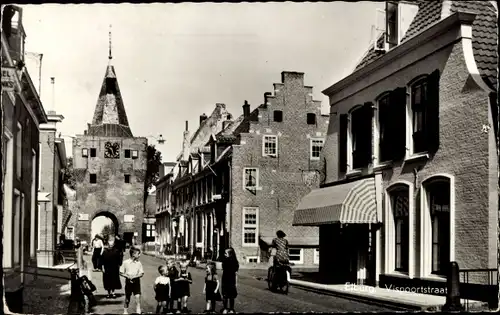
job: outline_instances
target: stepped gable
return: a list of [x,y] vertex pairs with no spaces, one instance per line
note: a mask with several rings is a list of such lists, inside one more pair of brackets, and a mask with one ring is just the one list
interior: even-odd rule
[[117,79],[116,73],[114,68],[110,63],[107,67],[97,102],[92,123],[89,126],[88,131],[88,135],[98,136],[119,137],[134,137],[130,129]]
[[[473,34],[473,51],[476,63],[483,79],[490,87],[496,90],[497,78],[497,41],[498,37],[496,8],[488,1],[479,1],[450,1],[451,6],[449,14],[457,12],[469,12],[477,14],[472,26]],[[442,1],[418,1],[419,7],[418,12],[405,35],[400,42],[403,43],[428,27],[449,15],[442,15],[443,7]],[[384,52],[376,51],[371,47],[367,53],[355,68],[354,72],[365,66],[384,54]],[[384,40],[384,33],[376,41],[381,44]]]

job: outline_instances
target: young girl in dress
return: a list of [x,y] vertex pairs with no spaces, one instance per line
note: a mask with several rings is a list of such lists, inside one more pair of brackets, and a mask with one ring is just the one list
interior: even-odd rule
[[206,313],[211,312],[215,312],[216,300],[220,300],[219,291],[219,282],[216,270],[216,267],[214,263],[208,263],[206,271],[205,283],[203,293],[206,294]]
[[178,302],[178,313],[181,309],[183,312],[188,312],[187,304],[190,293],[190,285],[192,282],[192,278],[190,273],[187,269],[187,262],[180,264],[180,269],[179,276],[176,280],[176,286]]
[[167,270],[168,268],[167,274],[170,280],[170,297],[168,301],[167,302],[167,309],[169,312],[173,312],[174,308],[174,301],[177,300],[178,296],[178,291],[176,285],[176,278],[177,280],[179,274],[178,270],[175,265],[174,260],[170,259],[167,263]]
[[[224,308],[223,313],[234,313],[234,302],[237,295],[237,273],[239,269],[239,265],[234,249],[230,247],[231,248],[226,249],[222,264],[223,273],[222,276],[222,292]],[[228,301],[229,303],[229,309],[228,306]]]
[[157,269],[160,275],[156,278],[154,285],[154,289],[156,294],[156,301],[158,302],[156,310],[156,314],[161,314],[167,311],[167,304],[170,298],[171,291],[170,288],[170,279],[168,276],[168,270],[166,266],[161,266]]

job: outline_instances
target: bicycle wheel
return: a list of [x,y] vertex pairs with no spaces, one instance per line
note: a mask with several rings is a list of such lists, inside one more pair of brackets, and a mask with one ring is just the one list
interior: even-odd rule
[[274,274],[272,268],[270,268],[269,267],[267,280],[268,284],[268,289],[272,291],[273,290],[273,286]]

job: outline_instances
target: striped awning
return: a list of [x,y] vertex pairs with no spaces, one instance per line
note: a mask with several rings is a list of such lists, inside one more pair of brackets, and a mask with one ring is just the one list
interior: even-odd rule
[[294,214],[293,226],[314,226],[337,223],[377,223],[376,195],[374,177],[360,180],[339,185],[313,190],[301,200]]

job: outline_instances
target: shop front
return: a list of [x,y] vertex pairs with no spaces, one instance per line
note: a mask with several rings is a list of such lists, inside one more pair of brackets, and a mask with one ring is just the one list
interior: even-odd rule
[[344,182],[331,186],[314,190],[304,197],[299,204],[294,214],[293,226],[319,226],[319,271],[325,283],[334,284],[353,284],[376,285],[378,280],[376,271],[377,253],[377,232],[380,228],[381,216],[376,197],[375,181],[372,177],[349,182]]

